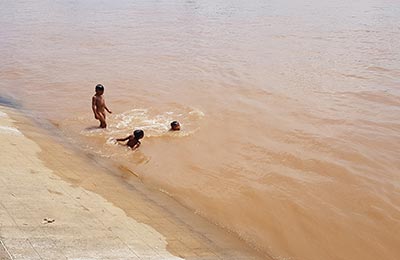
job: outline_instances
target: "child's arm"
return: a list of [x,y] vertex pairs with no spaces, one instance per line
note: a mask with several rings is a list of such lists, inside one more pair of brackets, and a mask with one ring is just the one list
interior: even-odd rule
[[113,112],[110,110],[109,109],[105,104],[105,108],[107,112],[111,114]]
[[121,138],[115,140],[117,141],[125,141],[129,139],[131,137],[129,136],[125,138]]

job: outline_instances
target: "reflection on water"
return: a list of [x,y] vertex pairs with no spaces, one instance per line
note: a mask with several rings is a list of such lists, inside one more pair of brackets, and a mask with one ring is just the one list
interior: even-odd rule
[[[396,0],[318,1],[314,0],[186,1],[35,1],[18,0],[0,2],[0,96],[13,98],[36,116],[46,118],[61,129],[69,140],[106,160],[115,161],[122,171],[129,170],[217,224],[235,232],[250,243],[279,259],[399,259],[400,201],[400,69],[400,6]],[[109,128],[105,130],[90,128],[98,124],[91,113],[90,100],[97,82],[104,84],[107,104],[114,113],[108,117]],[[146,135],[139,150],[133,152],[124,146],[115,144],[114,138],[128,136],[135,128],[144,128]],[[182,122],[182,132],[168,133],[168,124],[174,120]]]

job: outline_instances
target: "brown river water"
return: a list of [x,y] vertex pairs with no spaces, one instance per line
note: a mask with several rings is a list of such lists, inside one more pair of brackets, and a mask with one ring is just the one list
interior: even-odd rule
[[[86,1],[68,0],[9,1],[1,0],[0,8],[0,102],[14,100],[35,117],[48,120],[62,132],[65,139],[101,160],[108,160],[137,175],[146,183],[168,194],[198,214],[238,235],[252,245],[278,259],[305,260],[355,260],[400,259],[400,2],[396,0],[338,0],[328,1],[306,0],[190,0]],[[108,116],[108,130],[98,130],[90,105],[96,83],[104,84],[106,101],[113,114]],[[115,143],[114,138],[128,136],[135,128],[142,128],[146,135],[139,150],[135,152]],[[183,130],[178,133],[168,132],[168,122],[179,119]]]

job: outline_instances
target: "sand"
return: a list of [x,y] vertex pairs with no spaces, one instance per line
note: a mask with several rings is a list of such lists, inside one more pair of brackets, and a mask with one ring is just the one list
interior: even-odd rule
[[266,259],[261,255],[227,232],[207,222],[179,205],[164,194],[145,186],[133,175],[122,171],[114,172],[91,157],[68,148],[57,142],[57,138],[48,136],[32,122],[17,111],[9,108],[0,107],[0,180],[2,188],[0,192],[0,259]]

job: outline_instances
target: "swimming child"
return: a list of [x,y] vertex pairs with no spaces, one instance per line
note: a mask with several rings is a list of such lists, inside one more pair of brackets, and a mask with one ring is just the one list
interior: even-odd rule
[[95,119],[98,119],[100,122],[100,126],[101,128],[105,128],[107,127],[106,120],[106,115],[105,110],[109,113],[111,114],[113,112],[108,109],[108,108],[105,103],[105,100],[103,96],[104,90],[104,86],[100,84],[97,84],[95,88],[95,94],[92,98],[92,108],[94,115]]
[[174,121],[170,123],[171,127],[170,131],[179,131],[180,129],[180,125],[178,121]]
[[142,142],[138,141],[144,137],[144,131],[139,129],[140,130],[135,130],[133,133],[133,135],[129,135],[129,136],[125,138],[115,139],[118,141],[124,141],[128,140],[127,144],[131,149],[135,149],[139,147],[141,143]]

